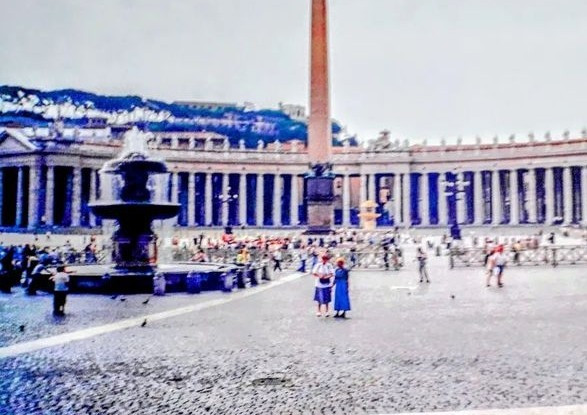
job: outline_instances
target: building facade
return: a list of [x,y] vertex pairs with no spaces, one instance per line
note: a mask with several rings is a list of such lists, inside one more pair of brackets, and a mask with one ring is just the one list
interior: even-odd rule
[[[507,143],[483,143],[479,140],[474,144],[411,145],[391,141],[387,133],[366,148],[345,146],[335,148],[333,158],[336,181],[335,225],[346,227],[359,226],[359,207],[364,200],[374,200],[377,204],[379,227],[445,227],[456,222],[466,226],[587,224],[587,133],[580,136],[517,142],[512,136]],[[308,169],[308,157],[303,143],[287,143],[248,149],[243,146],[231,147],[225,137],[212,133],[166,133],[156,133],[148,142],[151,154],[166,161],[170,169],[168,199],[182,205],[176,224],[183,227],[236,226],[263,227],[301,227],[307,222],[304,177]],[[66,129],[57,133],[43,128],[1,128],[0,133],[0,224],[2,228],[40,229],[50,227],[92,227],[101,225],[87,207],[92,201],[105,197],[104,179],[99,172],[103,164],[121,151],[122,139],[108,128]]]

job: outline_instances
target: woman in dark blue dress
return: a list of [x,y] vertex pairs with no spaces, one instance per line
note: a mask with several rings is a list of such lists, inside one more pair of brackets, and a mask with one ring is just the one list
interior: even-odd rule
[[348,283],[349,277],[349,271],[344,266],[344,259],[340,258],[337,261],[337,268],[335,272],[335,293],[334,310],[336,311],[335,318],[346,318],[346,312],[351,310],[349,295],[349,287]]

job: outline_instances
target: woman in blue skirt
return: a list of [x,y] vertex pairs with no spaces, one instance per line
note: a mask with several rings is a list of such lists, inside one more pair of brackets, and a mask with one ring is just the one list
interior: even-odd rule
[[331,299],[332,279],[334,275],[334,269],[332,265],[329,261],[329,255],[323,255],[322,259],[322,263],[316,264],[313,269],[313,274],[316,279],[315,282],[315,290],[314,299],[317,303],[317,316],[322,317],[322,310],[324,307],[324,316],[329,318],[329,306]]
[[349,287],[348,283],[349,277],[349,271],[344,266],[344,259],[340,258],[337,261],[337,268],[334,275],[335,277],[335,293],[334,310],[336,311],[335,318],[346,318],[346,312],[351,310],[349,294]]

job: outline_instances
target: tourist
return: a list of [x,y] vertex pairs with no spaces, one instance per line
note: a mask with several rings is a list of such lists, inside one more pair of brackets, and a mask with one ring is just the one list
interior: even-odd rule
[[26,291],[26,295],[36,295],[39,288],[42,284],[42,282],[50,273],[45,265],[45,261],[41,260],[35,260],[31,259],[31,267],[32,271],[29,275],[29,282]]
[[514,253],[513,261],[517,266],[521,265],[520,258],[520,254],[522,250],[522,246],[521,241],[520,239],[513,244],[512,249]]
[[65,266],[59,265],[57,268],[57,273],[50,277],[50,280],[54,282],[54,286],[53,315],[58,316],[65,316],[64,309],[66,303],[66,299],[68,291],[68,286],[70,279],[68,274],[65,270]]
[[192,261],[195,262],[203,263],[204,262],[209,262],[209,261],[208,257],[203,249],[199,249],[195,255],[193,256]]
[[[332,265],[329,261],[329,257],[325,254],[322,258],[322,262],[316,265],[313,270],[313,276],[316,278],[315,283],[315,292],[314,299],[317,303],[317,317],[326,316],[324,317],[329,317],[329,305],[331,301],[332,278],[334,277],[334,269]],[[324,308],[324,314],[322,311]]]
[[496,248],[486,251],[488,252],[485,260],[486,272],[486,286],[489,287],[491,286],[491,277],[493,276],[495,268],[495,259],[494,255],[496,250]]
[[497,283],[499,288],[503,287],[503,281],[502,281],[504,269],[506,265],[507,259],[504,253],[504,245],[499,245],[496,250],[496,253],[494,258],[495,262],[495,266],[497,275]]
[[300,265],[297,271],[305,273],[306,271],[306,265],[308,257],[308,253],[306,248],[303,245],[300,249]]
[[276,248],[272,254],[272,258],[274,262],[273,273],[277,270],[282,271],[281,265],[282,257],[281,249],[277,249]]
[[389,245],[385,243],[382,245],[383,251],[383,256],[384,268],[387,272],[388,271],[390,267],[389,260]]
[[10,273],[9,273],[7,269],[6,271],[3,264],[1,260],[0,263],[0,291],[3,293],[10,294],[11,292],[11,288],[12,286]]
[[336,261],[337,267],[334,276],[335,292],[334,309],[336,313],[333,317],[337,318],[346,318],[346,312],[351,310],[349,294],[349,271],[344,266],[344,258],[340,258]]
[[427,269],[427,255],[423,249],[421,248],[423,247],[418,247],[416,260],[418,261],[419,267],[419,274],[420,278],[419,282],[422,283],[425,276],[426,282],[426,283],[430,283],[429,277]]
[[311,265],[311,267],[313,270],[318,263],[318,259],[319,257],[317,248],[315,246],[311,246],[310,250],[310,254],[312,262]]

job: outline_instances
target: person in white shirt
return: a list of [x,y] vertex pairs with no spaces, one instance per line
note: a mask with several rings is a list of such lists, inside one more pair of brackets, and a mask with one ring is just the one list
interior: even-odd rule
[[54,290],[53,313],[56,316],[62,316],[65,314],[64,311],[65,304],[68,291],[68,284],[70,280],[68,273],[65,270],[65,266],[57,266],[57,273],[53,275],[50,279],[54,282]]
[[[312,271],[312,273],[315,278],[315,292],[314,299],[317,303],[317,316],[321,317],[323,314],[326,318],[330,316],[329,311],[329,305],[331,301],[332,280],[334,277],[334,268],[329,261],[329,255],[322,255],[322,262],[315,265]],[[324,307],[324,315],[322,310]]]
[[281,246],[280,246],[273,252],[272,257],[274,262],[274,266],[273,271],[276,272],[277,270],[282,271],[281,264],[282,259]]

